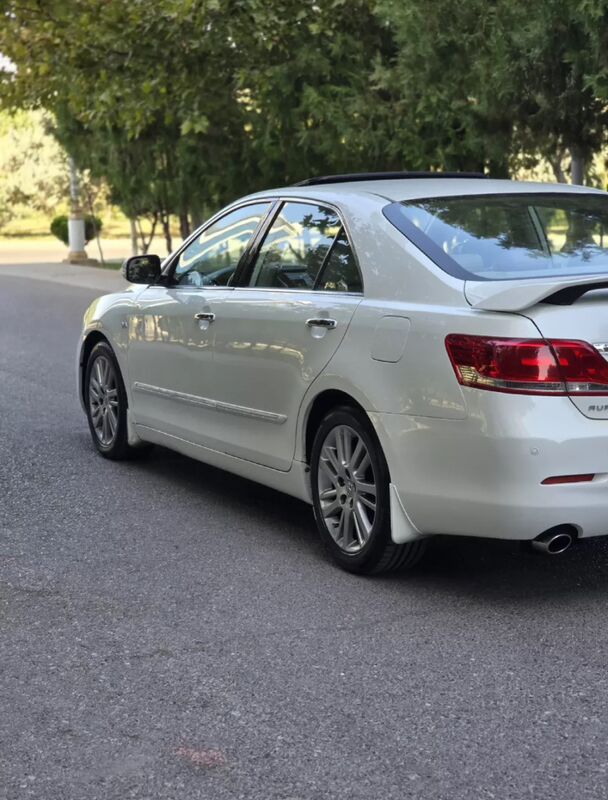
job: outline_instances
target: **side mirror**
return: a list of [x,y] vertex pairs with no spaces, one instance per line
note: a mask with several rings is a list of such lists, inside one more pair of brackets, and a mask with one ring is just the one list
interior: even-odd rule
[[158,255],[147,255],[131,256],[124,261],[122,267],[122,273],[124,278],[131,283],[142,284],[151,284],[157,282],[161,273],[161,262]]

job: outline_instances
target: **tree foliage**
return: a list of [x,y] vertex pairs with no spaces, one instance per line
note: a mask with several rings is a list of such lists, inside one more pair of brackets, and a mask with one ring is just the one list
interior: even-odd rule
[[52,212],[68,191],[68,181],[65,155],[54,139],[43,131],[47,120],[40,112],[33,116],[22,112],[13,115],[3,112],[0,116],[0,225],[4,225],[16,215],[23,206],[48,214]]
[[[67,246],[69,244],[68,219],[68,215],[58,215],[51,220],[50,228],[50,232],[59,239]],[[84,228],[85,244],[88,244],[102,229],[103,225],[102,221],[99,217],[92,215],[85,215],[84,220]]]
[[0,50],[17,68],[0,72],[0,98],[7,107],[42,107],[54,114],[56,135],[81,166],[109,182],[114,200],[132,217],[153,216],[168,226],[168,214],[177,214],[185,225],[246,191],[295,181],[313,174],[374,169],[473,169],[505,176],[516,167],[547,159],[562,180],[570,160],[574,179],[583,181],[585,168],[605,144],[608,116],[608,0],[539,0],[533,4],[519,0],[434,0],[433,4],[404,0],[158,0],[152,5],[146,0],[0,0]]

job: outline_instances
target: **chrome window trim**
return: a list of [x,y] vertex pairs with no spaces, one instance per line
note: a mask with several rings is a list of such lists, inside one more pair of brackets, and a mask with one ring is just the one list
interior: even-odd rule
[[346,296],[355,297],[363,297],[363,292],[344,292],[329,290],[323,290],[295,288],[243,286],[230,287],[237,290],[257,291],[261,292],[298,293],[319,295],[338,296],[342,297]]
[[164,287],[169,291],[194,291],[198,292],[215,291],[230,291],[238,287],[230,286],[219,286],[215,285],[197,286],[181,285],[177,284]]

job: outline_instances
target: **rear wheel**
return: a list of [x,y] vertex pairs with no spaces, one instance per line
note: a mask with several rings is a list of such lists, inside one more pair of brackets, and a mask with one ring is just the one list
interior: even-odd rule
[[356,408],[340,407],[328,413],[321,423],[314,439],[311,457],[311,486],[316,523],[323,542],[330,555],[340,566],[349,571],[364,574],[375,574],[412,566],[419,561],[427,545],[426,539],[396,545],[392,540],[390,524],[389,473],[385,458],[374,430],[365,414]]
[[84,397],[87,416],[92,439],[96,448],[101,455],[107,458],[117,460],[130,457],[142,449],[129,446],[127,427],[127,396],[118,364],[113,351],[107,342],[100,342],[93,347],[86,366],[84,385]]

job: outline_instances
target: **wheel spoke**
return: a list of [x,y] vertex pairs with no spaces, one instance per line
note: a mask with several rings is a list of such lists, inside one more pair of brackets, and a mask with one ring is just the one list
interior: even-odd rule
[[361,521],[358,514],[356,509],[353,516],[354,520],[354,529],[359,545],[362,546],[365,544],[366,538],[363,531]]
[[336,475],[340,474],[342,470],[342,466],[338,457],[337,453],[335,449],[327,446],[323,450],[323,454],[333,469]]
[[96,378],[92,374],[89,386],[89,394],[93,396],[94,399],[99,400],[101,397],[101,388]]
[[358,498],[359,502],[368,508],[375,513],[376,507],[375,500],[372,500],[363,494],[359,493]]
[[371,461],[368,453],[366,449],[365,452],[361,459],[361,460],[357,467],[354,471],[358,476],[364,476],[366,472],[371,466]]
[[117,426],[117,417],[115,411],[111,408],[108,409],[107,417],[109,425],[111,436],[114,437],[116,432]]
[[342,426],[336,430],[336,444],[337,456],[341,469],[349,463],[351,448],[351,439],[346,427]]
[[322,513],[325,518],[329,518],[335,515],[337,511],[339,511],[342,507],[338,500],[336,500],[329,504],[324,507],[322,505]]
[[339,521],[338,530],[338,538],[342,540],[342,547],[346,549],[348,547],[351,535],[351,526],[352,528],[350,510],[345,507],[342,507],[342,513]]
[[110,374],[110,367],[109,363],[107,359],[104,358],[99,360],[103,361],[102,362],[103,378],[104,388],[108,389]]
[[372,524],[369,519],[365,509],[362,505],[360,501],[358,501],[355,506],[354,511],[355,518],[358,522],[364,539],[367,540],[371,532]]
[[376,497],[376,488],[375,484],[361,481],[356,481],[355,483],[358,493],[374,497]]
[[364,444],[362,439],[359,437],[351,455],[350,459],[349,466],[354,475],[358,471],[360,462],[364,455],[367,456],[367,451]]
[[95,363],[95,375],[99,386],[102,391],[105,389],[104,371],[103,366],[103,362],[102,364],[103,359],[99,358]]
[[319,469],[323,471],[333,484],[335,481],[338,473],[334,470],[333,463],[329,459],[322,456],[319,462]]
[[102,429],[101,433],[102,443],[105,444],[107,443],[108,435],[108,424],[106,415],[102,415]]

